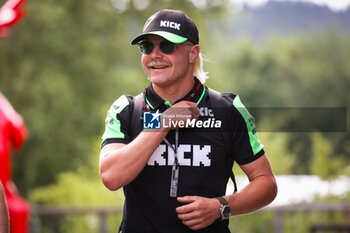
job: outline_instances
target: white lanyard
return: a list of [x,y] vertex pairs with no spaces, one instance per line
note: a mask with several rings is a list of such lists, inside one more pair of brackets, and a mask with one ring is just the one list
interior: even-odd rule
[[171,145],[167,139],[165,137],[163,140],[168,146],[168,147],[172,149],[174,153],[174,163],[172,167],[171,179],[170,192],[170,197],[177,197],[178,182],[179,174],[179,165],[177,156],[179,140],[179,129],[176,129],[175,132],[175,148]]

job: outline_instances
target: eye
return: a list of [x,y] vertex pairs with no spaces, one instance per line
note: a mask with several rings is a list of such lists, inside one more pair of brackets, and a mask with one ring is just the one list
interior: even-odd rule
[[152,42],[148,41],[141,41],[138,45],[139,49],[142,54],[149,54],[153,51],[154,45]]
[[168,54],[170,54],[174,52],[175,48],[175,44],[166,40],[165,40],[161,42],[160,45],[160,49],[163,53]]

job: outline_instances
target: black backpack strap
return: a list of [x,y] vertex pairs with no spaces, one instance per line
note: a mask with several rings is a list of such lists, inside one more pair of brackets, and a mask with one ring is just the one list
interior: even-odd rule
[[231,147],[232,144],[230,135],[229,131],[225,131],[222,129],[229,127],[229,122],[227,118],[228,115],[225,113],[228,113],[229,106],[225,106],[223,99],[223,97],[221,93],[210,88],[208,88],[209,98],[210,103],[213,110],[216,118],[221,120],[222,122],[222,126],[220,129],[220,131],[223,137],[225,146],[226,154],[229,156],[227,168],[230,174],[229,175],[233,182],[234,186],[234,193],[238,192],[237,191],[237,186],[234,174],[232,170],[233,158]]
[[142,121],[143,117],[142,114],[143,110],[142,106],[143,98],[143,93],[141,93],[133,98],[133,106],[131,118],[131,126],[130,124],[131,130],[131,135],[133,139],[137,136],[142,129]]

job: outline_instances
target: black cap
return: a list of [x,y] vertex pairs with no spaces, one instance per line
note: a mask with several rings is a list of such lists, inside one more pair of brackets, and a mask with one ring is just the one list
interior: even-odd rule
[[143,33],[132,40],[131,44],[134,45],[141,40],[147,35],[156,35],[160,36],[169,41],[175,43],[182,43],[188,40],[194,44],[199,44],[198,30],[194,22],[180,10],[174,10],[164,9],[153,14],[146,22],[143,29]]

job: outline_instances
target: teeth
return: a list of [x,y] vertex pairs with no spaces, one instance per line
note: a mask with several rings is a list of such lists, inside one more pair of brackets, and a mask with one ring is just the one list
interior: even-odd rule
[[166,68],[168,66],[152,66],[153,69],[157,69]]
[[159,62],[153,61],[148,64],[148,68],[159,69],[166,68],[170,65],[164,62]]

